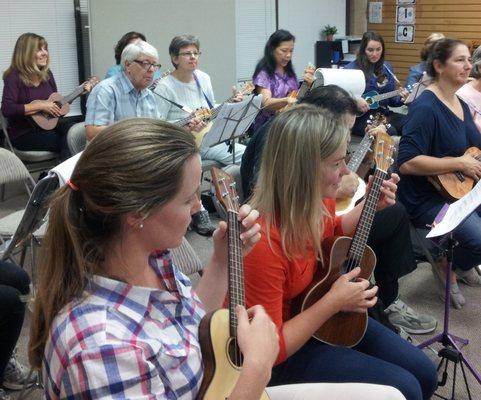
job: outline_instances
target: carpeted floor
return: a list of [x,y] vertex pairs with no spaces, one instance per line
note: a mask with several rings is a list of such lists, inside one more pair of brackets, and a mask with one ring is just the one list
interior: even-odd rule
[[[466,298],[467,302],[463,309],[459,310],[450,309],[451,313],[449,333],[469,339],[470,343],[463,348],[463,354],[468,357],[474,367],[481,369],[481,308],[479,304],[481,288],[474,288],[460,285],[462,291]],[[442,324],[444,307],[437,295],[429,264],[423,263],[412,273],[400,280],[400,295],[402,300],[417,310],[431,314],[438,319],[438,327],[435,334],[442,332]],[[5,201],[0,204],[0,218],[25,205],[27,198],[20,186],[10,185],[6,187]],[[202,237],[193,232],[188,232],[186,236],[204,263],[208,261],[211,251],[211,239]],[[18,343],[19,357],[23,363],[27,363],[26,353],[30,320],[30,316],[27,312],[23,330]],[[466,390],[462,381],[462,375],[459,367],[454,399],[461,400],[469,398]],[[481,386],[474,381],[470,372],[466,370],[468,377],[472,399],[481,399]],[[438,393],[450,399],[453,371],[452,362],[448,370],[448,382],[445,387],[438,389]],[[27,398],[34,399],[43,399],[41,390],[36,390]],[[433,334],[414,337],[415,341],[422,342],[432,337]],[[431,347],[436,351],[442,346],[436,344]],[[18,393],[12,392],[13,398],[17,398]],[[438,358],[435,354],[429,351],[433,358]]]

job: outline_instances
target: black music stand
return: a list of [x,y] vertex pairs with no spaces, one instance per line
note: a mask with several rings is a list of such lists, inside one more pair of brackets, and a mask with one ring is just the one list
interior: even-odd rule
[[227,103],[223,104],[218,114],[214,120],[212,127],[209,131],[203,138],[202,145],[212,147],[218,144],[228,141],[232,147],[233,163],[235,163],[235,139],[243,135],[252,123],[257,115],[261,108],[261,104],[262,96],[250,96],[241,102],[233,103]]
[[435,393],[434,395],[445,400],[454,400],[458,365],[460,366],[464,382],[468,395],[469,400],[473,399],[472,398],[467,380],[465,366],[481,386],[481,375],[463,353],[461,349],[470,342],[468,340],[454,335],[449,332],[450,299],[451,295],[451,284],[450,279],[452,271],[452,262],[453,252],[456,242],[453,238],[453,230],[466,218],[480,206],[481,186],[479,182],[474,189],[467,195],[460,200],[450,205],[446,204],[437,215],[433,224],[433,228],[427,236],[429,238],[434,238],[438,245],[443,244],[447,244],[446,254],[447,260],[444,313],[443,332],[424,342],[417,346],[421,349],[427,347],[434,343],[441,343],[443,347],[438,353],[441,360],[438,365],[438,373],[442,368],[443,372],[442,380],[439,382],[439,386],[444,386],[447,381],[447,371],[449,363],[453,363],[454,372],[450,399]]

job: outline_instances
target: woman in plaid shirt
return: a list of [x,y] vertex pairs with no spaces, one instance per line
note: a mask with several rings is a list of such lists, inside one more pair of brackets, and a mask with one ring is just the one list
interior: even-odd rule
[[[166,122],[145,119],[129,119],[110,126],[100,133],[82,154],[66,186],[59,188],[51,200],[49,222],[41,260],[41,273],[33,320],[30,345],[30,361],[35,368],[43,368],[46,397],[50,399],[65,398],[87,398],[196,399],[203,376],[202,356],[198,339],[198,324],[205,313],[220,307],[227,290],[227,255],[226,224],[221,222],[213,237],[214,251],[211,260],[194,292],[187,277],[174,267],[168,249],[179,246],[190,222],[191,215],[199,210],[200,158],[192,134]],[[237,311],[239,322],[238,330],[239,344],[244,356],[243,368],[230,399],[258,399],[270,378],[272,365],[278,353],[277,334],[274,326],[262,307],[256,306],[247,311],[240,306]],[[244,229],[241,238],[247,252],[259,239],[258,212],[244,205],[238,214]],[[364,391],[371,396],[366,398],[399,399],[403,396],[375,397],[376,389],[385,392],[385,387],[355,387],[355,394]],[[309,393],[320,394],[316,387],[308,386]]]

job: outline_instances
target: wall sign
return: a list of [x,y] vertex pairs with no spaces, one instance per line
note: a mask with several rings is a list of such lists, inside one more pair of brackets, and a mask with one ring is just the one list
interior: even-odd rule
[[368,17],[369,24],[370,23],[382,23],[382,16],[383,4],[380,0],[376,2],[369,2]]
[[413,6],[397,6],[396,9],[396,23],[399,24],[414,24],[415,22],[415,7]]
[[415,26],[413,25],[397,25],[396,28],[395,42],[408,43],[413,43],[414,41]]
[[397,0],[396,4],[415,4],[416,2],[416,0]]

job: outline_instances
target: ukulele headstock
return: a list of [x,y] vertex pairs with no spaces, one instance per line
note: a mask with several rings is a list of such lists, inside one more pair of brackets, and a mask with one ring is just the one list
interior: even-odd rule
[[[99,83],[99,80],[97,76],[93,76],[91,77],[81,85],[83,88],[83,93],[87,93],[92,91],[91,90]],[[87,90],[87,86],[91,86],[88,88]]]
[[239,208],[239,198],[236,192],[236,185],[231,176],[227,173],[221,169],[214,167],[211,170],[212,184],[214,185],[216,197],[220,204],[224,207],[226,211],[238,212]]
[[192,116],[201,120],[204,122],[205,122],[209,121],[212,117],[212,113],[210,109],[203,107],[197,109],[193,112]]
[[242,94],[243,95],[249,95],[253,92],[255,88],[254,84],[250,81],[245,81],[239,89],[238,92]]
[[385,130],[380,127],[378,127],[373,130],[373,135],[375,132],[374,158],[376,165],[378,169],[383,171],[387,171],[394,161],[393,156],[395,150],[395,146],[394,141],[391,136],[389,136]]

